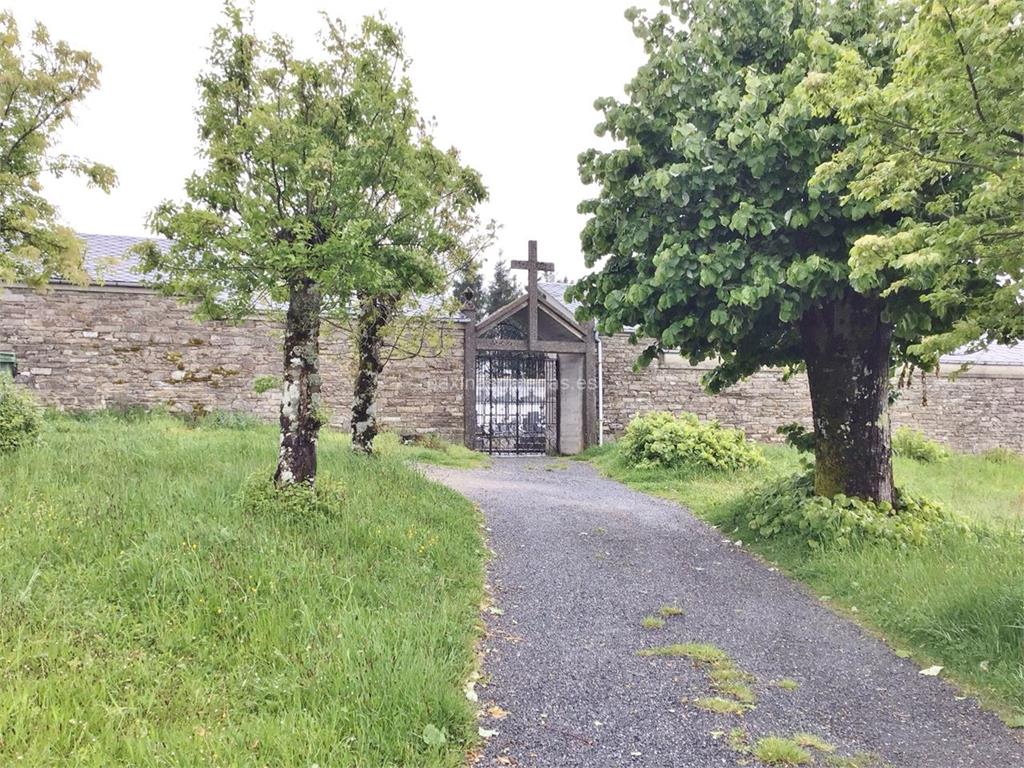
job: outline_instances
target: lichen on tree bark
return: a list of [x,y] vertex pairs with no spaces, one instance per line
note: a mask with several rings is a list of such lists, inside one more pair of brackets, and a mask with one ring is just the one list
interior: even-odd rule
[[290,282],[284,345],[284,375],[280,411],[280,444],[278,462],[274,479],[276,486],[281,487],[294,483],[314,483],[317,469],[316,445],[321,424],[320,419],[321,376],[319,370],[319,343],[321,308],[321,291],[309,278],[301,278]]
[[373,442],[379,431],[376,418],[376,400],[379,378],[385,364],[383,353],[385,330],[393,317],[397,304],[397,298],[390,295],[363,296],[359,300],[356,335],[357,349],[357,369],[355,379],[351,426],[352,447],[355,452],[369,454],[373,453]]

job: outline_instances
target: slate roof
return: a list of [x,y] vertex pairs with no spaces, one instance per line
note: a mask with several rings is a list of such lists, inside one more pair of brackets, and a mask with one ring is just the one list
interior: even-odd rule
[[154,240],[162,250],[170,246],[170,241],[162,238],[153,238],[77,233],[85,244],[84,262],[86,271],[96,284],[124,287],[142,285],[145,277],[137,271],[138,259],[128,251],[134,246],[148,240]]
[[[128,252],[131,247],[146,240],[153,240],[162,248],[169,247],[170,241],[160,238],[152,238],[86,234],[78,233],[86,243],[85,262],[86,271],[97,284],[124,287],[144,285],[145,276],[137,272],[138,260]],[[1024,366],[1024,342],[1012,346],[993,344],[983,350],[971,352],[967,347],[940,359],[944,365],[958,366],[964,364],[975,366]],[[540,282],[539,286],[545,293],[572,313],[579,307],[579,302],[567,302],[564,295],[570,284],[553,282]],[[427,297],[421,300],[424,306],[436,306],[437,298]]]

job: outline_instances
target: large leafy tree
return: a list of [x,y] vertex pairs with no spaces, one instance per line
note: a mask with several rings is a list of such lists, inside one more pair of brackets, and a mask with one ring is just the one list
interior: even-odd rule
[[24,44],[12,13],[0,11],[0,282],[17,282],[40,286],[56,275],[79,283],[87,279],[82,266],[82,244],[71,229],[59,223],[57,208],[42,195],[42,178],[46,173],[58,177],[67,174],[83,176],[92,184],[108,192],[116,181],[113,169],[75,156],[53,151],[62,126],[72,118],[74,107],[99,85],[100,64],[86,51],[76,50],[63,41],[54,42],[43,24],[35,24],[29,45]]
[[1020,296],[1024,279],[1024,0],[931,0],[920,5],[911,21],[898,34],[899,55],[890,77],[863,54],[840,41],[819,40],[823,69],[807,78],[804,94],[820,116],[836,116],[849,130],[845,147],[820,167],[810,183],[814,189],[840,193],[845,202],[895,214],[896,225],[858,239],[851,250],[851,278],[862,291],[880,291],[890,296],[909,288],[934,310],[959,318],[948,328],[935,328],[911,349],[928,365],[938,354],[963,344],[992,341],[1011,342],[1024,337],[1024,308]]
[[363,308],[379,296],[434,287],[441,277],[436,256],[451,248],[450,218],[483,192],[477,175],[459,164],[456,153],[437,150],[416,110],[399,32],[379,18],[365,18],[359,31],[350,35],[340,22],[326,20],[320,58],[299,58],[289,40],[276,36],[262,40],[251,31],[251,16],[228,4],[225,23],[214,30],[208,68],[200,77],[199,134],[206,167],[186,180],[187,204],[162,203],[151,217],[152,228],[174,241],[167,253],[147,247],[145,268],[162,275],[166,291],[196,302],[201,316],[242,318],[260,309],[286,306],[280,417],[281,438],[275,481],[279,486],[315,481],[317,436],[322,423],[319,340],[322,320],[351,311],[354,296]]
[[[850,263],[850,248],[860,238],[897,222],[893,214],[810,183],[815,171],[850,141],[847,128],[834,117],[818,114],[801,94],[804,81],[826,55],[821,40],[843,43],[886,76],[894,57],[895,33],[905,19],[905,5],[866,1],[854,5],[830,0],[671,0],[664,11],[649,17],[633,9],[628,15],[649,56],[627,88],[626,100],[602,99],[597,104],[604,117],[597,132],[617,140],[615,149],[586,151],[579,159],[583,181],[598,185],[597,196],[580,206],[590,216],[581,238],[589,266],[602,261],[601,269],[580,281],[573,291],[586,315],[598,317],[603,333],[634,325],[636,337],[653,339],[640,358],[646,364],[665,350],[679,350],[693,362],[712,358],[717,364],[704,383],[716,392],[765,366],[806,367],[812,404],[816,459],[815,491],[892,501],[893,495],[888,413],[890,366],[924,336],[949,327],[963,308],[922,303],[922,289],[912,286],[891,293],[885,284],[863,285]],[[979,294],[996,289],[970,263],[963,263],[957,280]]]

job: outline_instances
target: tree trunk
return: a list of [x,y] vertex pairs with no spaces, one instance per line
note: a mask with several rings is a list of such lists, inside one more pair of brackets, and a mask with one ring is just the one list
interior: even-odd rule
[[379,377],[384,367],[384,360],[382,354],[385,330],[392,317],[397,302],[391,296],[361,296],[359,304],[359,312],[357,320],[357,370],[355,378],[351,425],[352,449],[358,453],[372,454],[374,440],[378,432],[376,416],[376,400]]
[[889,406],[890,359],[893,327],[882,320],[880,300],[847,290],[842,296],[811,309],[801,318],[800,327],[809,384],[815,440],[815,493],[830,497],[838,493],[880,502],[893,501],[893,484]]
[[321,379],[319,371],[319,342],[321,307],[320,289],[311,280],[301,279],[290,284],[284,344],[284,380],[280,410],[280,446],[278,463],[274,481],[279,488],[294,483],[315,483],[317,460],[316,449],[319,430],[321,426],[320,403]]

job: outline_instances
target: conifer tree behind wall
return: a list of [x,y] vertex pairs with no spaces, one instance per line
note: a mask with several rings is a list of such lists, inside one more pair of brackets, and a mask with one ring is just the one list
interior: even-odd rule
[[511,273],[507,264],[503,258],[499,258],[495,264],[493,275],[487,290],[486,305],[486,313],[489,314],[493,312],[512,301],[520,295],[521,289]]

